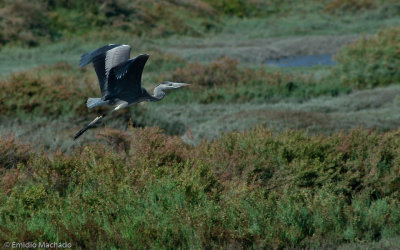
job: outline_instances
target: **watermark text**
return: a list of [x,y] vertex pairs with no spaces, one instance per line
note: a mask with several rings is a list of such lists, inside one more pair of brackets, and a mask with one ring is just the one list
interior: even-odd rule
[[32,242],[28,241],[30,242],[6,242],[3,244],[4,248],[17,249],[34,249],[38,248],[43,249],[41,248],[48,249],[55,249],[72,248],[72,244],[68,242],[40,242],[42,241],[36,242]]

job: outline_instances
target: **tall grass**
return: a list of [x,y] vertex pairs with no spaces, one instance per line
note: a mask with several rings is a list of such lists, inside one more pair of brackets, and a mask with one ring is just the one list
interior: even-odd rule
[[[398,196],[400,189],[398,176],[400,132],[396,131],[383,134],[366,130],[355,130],[348,134],[336,134],[328,137],[318,136],[309,137],[301,132],[290,131],[279,133],[260,128],[242,133],[230,133],[213,142],[204,142],[196,147],[186,146],[179,138],[166,136],[157,129],[132,129],[127,132],[109,131],[101,135],[105,143],[83,147],[69,156],[58,153],[51,157],[43,153],[35,154],[30,157],[20,156],[15,158],[15,164],[0,171],[0,208],[2,212],[0,227],[0,240],[5,241],[69,241],[76,248],[112,247],[123,248],[134,246],[139,248],[156,247],[168,248],[213,247],[258,247],[275,248],[320,246],[361,241],[367,242],[394,237],[400,232],[400,218]],[[20,147],[16,142],[2,140],[0,153],[9,147]]]

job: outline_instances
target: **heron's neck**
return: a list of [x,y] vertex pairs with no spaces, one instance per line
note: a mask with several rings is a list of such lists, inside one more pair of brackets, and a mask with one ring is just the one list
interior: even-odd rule
[[154,90],[154,93],[152,97],[155,98],[150,101],[159,101],[163,99],[165,97],[166,93],[163,91],[162,86],[162,85],[157,86]]

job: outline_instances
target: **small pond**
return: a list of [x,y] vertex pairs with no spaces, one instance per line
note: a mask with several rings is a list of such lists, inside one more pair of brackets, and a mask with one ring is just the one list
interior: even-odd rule
[[274,59],[267,60],[265,63],[271,65],[273,65],[283,67],[294,67],[309,66],[326,65],[330,66],[336,64],[336,63],[337,62],[332,59],[332,54],[324,54],[320,55],[316,55],[298,56],[284,58]]

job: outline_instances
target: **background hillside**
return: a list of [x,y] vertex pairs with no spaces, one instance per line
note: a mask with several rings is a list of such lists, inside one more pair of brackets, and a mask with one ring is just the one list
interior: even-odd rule
[[[302,1],[242,0],[166,0],[136,1],[114,0],[89,1],[41,0],[0,0],[0,117],[0,242],[71,242],[74,248],[334,248],[394,248],[400,244],[400,167],[399,136],[400,114],[400,2],[396,0],[306,0]],[[85,106],[86,98],[100,95],[93,67],[78,68],[80,55],[110,42],[132,45],[132,57],[142,53],[151,54],[143,74],[143,85],[150,91],[162,80],[192,83],[190,87],[170,92],[162,102],[140,104],[115,114],[96,129],[92,129],[76,141],[72,140],[74,134],[103,110],[88,111]]]

